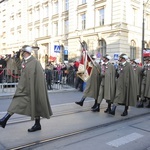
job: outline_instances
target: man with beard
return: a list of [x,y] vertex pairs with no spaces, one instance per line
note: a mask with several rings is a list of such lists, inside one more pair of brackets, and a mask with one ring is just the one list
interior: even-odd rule
[[115,81],[116,83],[115,74],[116,71],[114,65],[109,62],[111,58],[109,55],[105,55],[104,57],[103,55],[103,62],[104,62],[101,66],[101,78],[102,78],[100,86],[98,99],[97,104],[97,106],[91,111],[95,112],[99,112],[100,110],[100,105],[103,99],[105,99],[108,104],[108,106],[106,110],[103,112],[108,113],[111,111],[111,103],[113,102],[115,94]]
[[86,84],[86,88],[85,88],[83,96],[80,101],[74,102],[78,105],[83,106],[84,100],[87,98],[85,97],[90,97],[95,99],[95,100],[94,104],[92,108],[95,108],[97,103],[98,94],[99,92],[99,88],[101,80],[100,75],[100,68],[99,64],[96,63],[95,58],[96,58],[93,54],[91,57],[95,64],[96,65],[91,64],[92,66],[92,70],[90,78],[87,80]]
[[52,111],[49,102],[46,84],[45,78],[44,74],[43,69],[40,63],[36,58],[31,55],[32,49],[32,47],[31,47],[27,45],[23,46],[21,50],[21,54],[23,58],[22,68],[21,72],[21,76],[15,93],[13,97],[12,101],[7,111],[7,114],[1,119],[0,120],[0,127],[5,128],[7,122],[10,117],[15,113],[23,115],[31,116],[31,120],[35,120],[35,124],[29,129],[28,128],[28,132],[32,132],[36,131],[41,130],[40,117],[46,118],[49,119],[52,114]]
[[137,89],[135,87],[137,86],[137,82],[135,74],[133,70],[133,69],[132,65],[128,62],[127,63],[128,56],[125,54],[121,54],[119,58],[120,66],[119,64],[118,71],[118,77],[116,85],[116,92],[114,100],[112,109],[110,113],[110,114],[115,115],[115,111],[118,104],[126,106],[125,107],[124,112],[120,115],[123,116],[127,116],[128,114],[128,107],[131,106],[135,106],[137,101]]

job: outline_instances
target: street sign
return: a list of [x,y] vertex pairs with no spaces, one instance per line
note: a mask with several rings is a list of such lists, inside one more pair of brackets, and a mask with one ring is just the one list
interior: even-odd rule
[[101,53],[99,51],[97,54],[97,58],[101,58]]
[[56,53],[60,53],[60,46],[58,45],[54,45],[54,52]]
[[64,55],[68,55],[68,50],[64,50]]
[[119,54],[114,54],[114,60],[118,60],[119,58]]

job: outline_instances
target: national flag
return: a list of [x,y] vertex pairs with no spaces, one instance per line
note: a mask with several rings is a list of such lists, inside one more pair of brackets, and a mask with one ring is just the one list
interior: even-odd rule
[[88,54],[86,50],[84,49],[83,48],[80,62],[78,69],[77,75],[85,82],[88,80],[90,76],[92,71],[92,67],[91,62],[92,64],[91,60],[92,61],[90,56]]

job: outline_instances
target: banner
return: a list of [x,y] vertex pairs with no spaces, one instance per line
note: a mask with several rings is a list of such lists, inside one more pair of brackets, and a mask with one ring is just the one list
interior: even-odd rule
[[88,80],[91,75],[92,70],[93,66],[92,68],[92,62],[90,61],[92,61],[90,57],[85,49],[84,50],[83,48],[82,53],[81,59],[79,64],[77,73],[78,77],[79,77],[85,82]]

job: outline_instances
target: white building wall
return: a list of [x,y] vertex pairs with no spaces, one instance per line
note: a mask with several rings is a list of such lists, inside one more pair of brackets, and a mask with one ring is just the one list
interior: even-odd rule
[[[0,23],[6,20],[6,27],[4,28],[0,25],[0,43],[1,53],[9,53],[13,50],[17,51],[22,45],[26,44],[30,44],[37,43],[40,47],[39,54],[46,55],[43,53],[47,53],[50,55],[57,55],[59,61],[62,54],[58,54],[54,53],[54,45],[59,45],[68,46],[69,58],[79,57],[81,52],[81,47],[79,41],[84,41],[83,40],[87,43],[90,53],[96,53],[99,47],[98,40],[102,39],[106,41],[107,47],[107,53],[113,56],[114,53],[125,53],[130,54],[130,43],[132,39],[136,42],[137,52],[137,57],[141,57],[140,48],[141,50],[142,32],[142,22],[143,4],[141,0],[107,0],[103,1],[97,0],[87,0],[87,3],[82,5],[78,0],[69,0],[69,11],[64,11],[64,0],[58,0],[59,8],[59,13],[54,15],[54,1],[50,0],[46,0],[42,1],[38,0],[30,1],[32,0],[21,0],[21,4],[19,4],[19,0],[12,0],[5,3],[5,7],[3,3],[0,6]],[[103,8],[105,9],[105,22],[104,26],[99,26],[98,23],[98,16],[99,18],[98,9]],[[81,30],[81,20],[80,16],[84,11],[86,14],[86,30]],[[43,5],[44,3],[48,3],[49,9],[49,18],[43,18],[44,14]],[[69,18],[69,33],[64,35],[64,19]],[[150,30],[145,29],[145,41],[150,44]],[[58,36],[54,36],[54,28],[53,23],[58,20]],[[39,7],[40,15],[40,20],[38,21],[35,20],[35,11],[36,7]],[[133,23],[133,8],[137,9],[137,19],[135,26]],[[48,36],[44,36],[43,32],[44,24],[48,24]],[[27,22],[29,17],[28,12],[31,8],[33,16],[33,19],[31,23]],[[37,38],[35,37],[36,33],[36,26],[40,26],[40,36]],[[17,20],[17,15],[20,11],[21,15],[21,20],[19,23]],[[17,40],[17,34],[20,29],[21,31],[21,37]],[[29,38],[29,28],[32,29],[32,38]],[[14,23],[10,23],[10,16],[14,16]],[[145,11],[150,14],[150,7],[148,6]],[[2,37],[4,32],[6,34],[6,38]],[[12,38],[11,33],[15,33]]]

